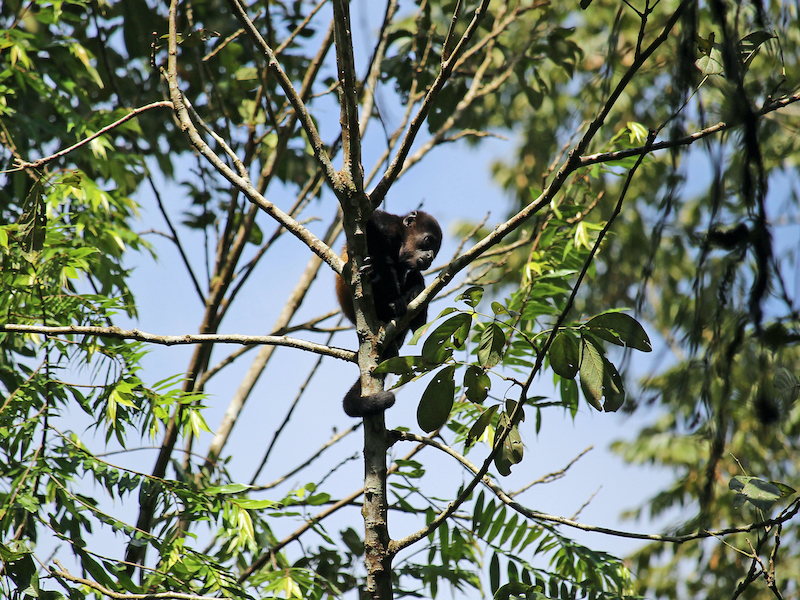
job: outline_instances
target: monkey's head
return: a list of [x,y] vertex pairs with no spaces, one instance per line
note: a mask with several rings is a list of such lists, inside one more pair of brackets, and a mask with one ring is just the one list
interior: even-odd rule
[[398,260],[410,270],[422,271],[430,267],[441,246],[442,236],[441,228],[435,218],[422,211],[414,211],[403,217],[404,234]]

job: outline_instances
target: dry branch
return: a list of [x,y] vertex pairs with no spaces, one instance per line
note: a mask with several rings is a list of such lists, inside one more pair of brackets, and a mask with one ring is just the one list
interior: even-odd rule
[[51,326],[8,324],[0,324],[0,332],[36,333],[47,335],[85,335],[133,340],[169,346],[208,343],[223,343],[253,345],[286,346],[336,358],[351,362],[355,361],[355,353],[345,349],[327,346],[303,340],[281,336],[253,336],[234,334],[206,334],[162,335],[152,334],[135,329],[125,330],[115,326],[108,327],[94,326]]

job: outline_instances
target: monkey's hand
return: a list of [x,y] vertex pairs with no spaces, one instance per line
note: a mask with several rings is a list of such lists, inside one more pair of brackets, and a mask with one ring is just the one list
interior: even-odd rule
[[402,318],[406,314],[407,310],[407,303],[404,298],[400,297],[395,301],[390,303],[389,306],[395,318]]
[[362,275],[372,276],[374,273],[374,265],[370,256],[365,256],[364,261],[362,266],[359,270],[359,273]]

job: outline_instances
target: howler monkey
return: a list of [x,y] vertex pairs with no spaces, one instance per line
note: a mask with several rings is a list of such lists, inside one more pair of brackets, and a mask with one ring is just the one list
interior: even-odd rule
[[[422,271],[430,267],[441,245],[442,233],[437,220],[423,211],[413,211],[404,216],[393,215],[376,209],[367,221],[366,230],[368,255],[365,260],[365,271],[370,277],[377,318],[384,323],[405,315],[408,303],[420,293],[425,287]],[[387,391],[362,397],[360,378],[346,394],[343,403],[346,414],[353,417],[361,417],[378,413],[392,406],[395,400],[394,393]],[[352,294],[348,285],[341,277],[337,277],[336,284],[337,297],[343,313],[350,321],[355,322],[355,313]],[[408,329],[400,331],[382,352],[382,359],[397,356]],[[410,329],[415,330],[427,322],[427,310],[423,309],[410,321]],[[347,260],[346,246],[342,257]]]

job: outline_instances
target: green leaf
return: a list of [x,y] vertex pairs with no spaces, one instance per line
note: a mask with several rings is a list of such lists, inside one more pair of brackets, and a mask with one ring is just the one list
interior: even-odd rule
[[499,405],[493,405],[483,412],[471,428],[467,436],[466,442],[465,442],[468,447],[472,445],[476,440],[482,436],[486,428],[491,422],[493,417],[499,408]]
[[240,67],[235,72],[234,76],[237,81],[243,81],[258,80],[258,70],[254,67]]
[[251,516],[246,510],[242,509],[237,510],[236,520],[238,528],[238,535],[248,541],[255,541],[255,534]]
[[614,365],[605,357],[603,357],[603,366],[604,370],[603,381],[603,392],[605,400],[603,404],[603,410],[606,412],[615,412],[623,405],[625,398],[625,393],[622,379]]
[[589,320],[585,325],[591,332],[605,340],[618,345],[624,345],[643,352],[652,352],[652,345],[644,329],[635,319],[624,313],[618,312],[608,312],[596,316]]
[[573,379],[578,372],[579,366],[579,349],[572,335],[561,331],[557,335],[550,347],[548,354],[551,366],[558,375],[566,379]]
[[464,301],[468,305],[473,308],[478,305],[483,296],[484,291],[482,287],[472,286],[456,297],[456,301]]
[[[516,425],[514,425],[504,440],[502,448],[495,456],[495,465],[501,475],[506,476],[510,475],[512,465],[517,464],[523,459],[523,446],[520,434]],[[503,414],[500,419],[497,431],[500,432],[508,423],[508,414]]]
[[491,384],[491,380],[484,370],[475,365],[470,365],[467,369],[464,378],[465,395],[471,402],[480,403],[487,397]]
[[425,367],[426,361],[420,356],[397,356],[382,362],[374,369],[373,373],[390,373],[402,375],[417,372]]
[[[281,506],[280,504],[271,500],[259,500],[243,498],[232,498],[230,501],[243,509],[254,510],[272,509]],[[208,489],[204,491],[208,492]]]
[[195,437],[199,437],[203,431],[212,432],[198,409],[192,408],[189,411],[189,418],[192,431]]
[[734,499],[734,504],[738,507],[746,501],[749,502],[761,510],[765,511],[769,510],[776,501],[783,497],[794,494],[795,490],[784,484],[780,484],[773,482],[768,482],[762,479],[756,477],[742,476],[734,476],[729,482],[729,489],[739,492]]
[[483,490],[481,490],[475,503],[473,512],[472,525],[472,531],[477,531],[482,518],[482,514],[483,506],[485,499],[485,495]]
[[468,313],[460,313],[446,320],[430,333],[423,344],[422,355],[427,362],[434,364],[441,364],[452,355],[452,347],[461,348],[468,334],[472,319]]
[[777,392],[783,401],[788,404],[794,403],[798,398],[800,391],[800,380],[792,372],[787,369],[782,367],[778,367],[775,372],[773,379],[773,384]]
[[417,410],[417,421],[422,430],[429,433],[437,429],[446,423],[454,401],[455,387],[454,377],[455,365],[449,365],[436,373],[424,391]]
[[490,589],[494,591],[499,590],[500,585],[500,574],[499,559],[496,552],[492,554],[490,561],[489,573],[490,577]]
[[317,506],[322,505],[330,501],[331,496],[327,493],[318,493],[310,496],[306,499],[306,503],[313,506]]
[[361,556],[364,552],[364,545],[363,541],[356,531],[352,528],[348,528],[341,532],[342,539],[350,552],[355,556]]
[[115,583],[107,571],[96,561],[84,551],[77,551],[82,566],[91,576],[95,581],[108,588],[112,589],[116,588]]
[[500,327],[497,323],[491,322],[484,330],[481,335],[478,351],[478,359],[480,364],[485,368],[491,368],[498,364],[502,359],[505,342],[505,335]]
[[491,303],[491,307],[494,315],[499,315],[503,314],[513,316],[511,312],[503,305],[495,301]]
[[703,56],[695,61],[695,65],[701,72],[705,76],[722,74],[724,71],[722,56],[720,50],[716,48],[712,48],[709,54]]
[[204,490],[204,493],[213,495],[218,494],[236,494],[250,489],[254,486],[238,483],[234,483],[221,486],[209,487]]
[[45,240],[47,220],[43,184],[41,180],[36,180],[32,186],[23,206],[23,211],[18,220],[18,238],[22,240],[22,248],[25,253],[37,252],[43,249]]
[[589,404],[598,411],[602,411],[602,406],[601,402],[603,394],[602,388],[604,379],[603,366],[603,358],[599,350],[585,338],[581,338],[580,378],[580,383],[584,396]]
[[624,402],[625,397],[624,384],[615,366],[603,355],[603,351],[598,342],[588,335],[581,338],[580,384],[585,397],[591,406],[600,411],[614,412],[620,408]]
[[742,38],[739,43],[739,52],[742,63],[747,69],[755,57],[762,44],[777,36],[765,31],[756,31]]

